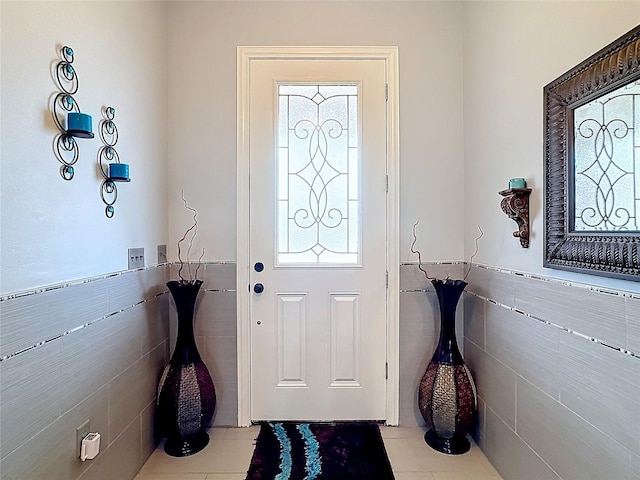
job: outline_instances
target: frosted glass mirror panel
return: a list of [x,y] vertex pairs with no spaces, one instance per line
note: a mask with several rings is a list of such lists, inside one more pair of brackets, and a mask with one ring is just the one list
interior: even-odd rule
[[361,171],[359,148],[358,113],[358,85],[332,84],[280,84],[278,88],[278,148],[276,265],[355,265],[360,263],[361,241],[360,175]]
[[574,218],[573,227],[575,231],[639,231],[638,212],[640,208],[640,81],[634,81],[629,84],[602,96],[574,110]]

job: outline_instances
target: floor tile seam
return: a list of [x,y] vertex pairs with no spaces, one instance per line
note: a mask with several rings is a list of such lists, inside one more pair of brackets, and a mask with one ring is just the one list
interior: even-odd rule
[[[413,473],[420,474],[422,479],[427,473],[431,474],[432,473],[424,469],[415,469],[405,470],[402,466],[392,469],[396,473],[407,473],[411,474]],[[207,475],[211,475],[211,478],[217,478],[216,475],[226,474],[235,475],[243,475],[247,472],[206,472]],[[163,475],[167,475],[167,478],[170,478],[170,475],[176,475],[176,473],[166,473],[158,472],[157,473],[147,473],[143,474],[151,477],[155,474],[159,476]],[[407,443],[417,443],[418,439],[414,437],[413,439],[409,438],[404,438],[410,441]],[[225,431],[233,429],[220,426],[220,429]],[[190,472],[183,472],[186,474],[200,474],[202,473]],[[473,458],[473,464],[481,460]],[[146,478],[142,477],[135,480],[146,480]],[[496,480],[500,480],[500,477],[492,477]],[[403,440],[400,438],[395,438],[391,440]],[[476,445],[480,454],[484,455],[481,451]],[[251,442],[249,439],[243,439],[244,441]],[[406,427],[413,429],[418,427]],[[217,441],[223,441],[220,437]],[[212,442],[212,446],[215,446],[215,442]],[[447,472],[451,470],[441,470]],[[432,475],[428,478],[434,478]],[[487,461],[486,457],[482,457]],[[464,471],[463,469],[458,471]]]
[[[190,466],[183,465],[181,470],[174,471],[176,464],[173,462],[178,462],[189,457],[173,457],[162,461],[162,464],[158,465],[153,465],[150,472],[142,472],[142,471],[152,459],[153,454],[158,453],[162,455],[167,455],[162,448],[156,448],[149,458],[140,468],[137,475],[146,475],[150,476],[159,475],[196,475],[221,474],[236,474],[240,472],[218,472],[202,469],[190,469]],[[162,471],[155,471],[159,469]]]

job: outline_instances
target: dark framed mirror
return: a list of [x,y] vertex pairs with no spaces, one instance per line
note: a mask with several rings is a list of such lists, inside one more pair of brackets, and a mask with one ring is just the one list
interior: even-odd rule
[[554,268],[640,281],[640,26],[638,26],[549,84],[544,89],[545,193],[545,248],[544,267]]

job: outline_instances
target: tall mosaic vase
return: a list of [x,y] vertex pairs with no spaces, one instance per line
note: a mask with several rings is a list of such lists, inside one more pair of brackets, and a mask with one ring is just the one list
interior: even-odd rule
[[174,280],[166,283],[175,302],[178,318],[178,330],[175,348],[169,364],[165,368],[158,387],[157,409],[158,425],[163,435],[167,437],[164,448],[167,454],[178,457],[192,455],[202,450],[209,443],[209,436],[205,431],[212,419],[216,403],[216,397],[213,382],[208,370],[201,358],[195,342],[193,324],[194,307],[197,295],[203,282],[198,280],[192,283],[182,283]]
[[425,435],[425,442],[434,449],[447,454],[462,454],[470,450],[470,444],[466,436],[472,426],[477,409],[477,396],[474,382],[457,345],[455,329],[455,312],[460,297],[467,284],[461,280],[437,280],[432,280],[439,302],[441,317],[441,325],[439,343],[420,383],[418,401],[420,411],[429,429]]

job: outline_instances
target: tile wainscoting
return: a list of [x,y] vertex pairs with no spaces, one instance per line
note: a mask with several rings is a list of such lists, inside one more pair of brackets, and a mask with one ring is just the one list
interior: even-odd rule
[[[131,479],[156,446],[153,436],[153,419],[157,381],[168,358],[169,308],[165,285],[168,271],[166,265],[108,275],[77,282],[52,286],[5,296],[0,299],[0,475],[3,480],[18,479],[34,480],[51,479]],[[92,430],[101,433],[101,453],[94,461],[80,462],[77,458],[75,429],[88,419]]]
[[476,380],[480,402],[476,440],[495,467],[506,480],[525,479],[637,479],[640,467],[640,297],[634,294],[597,288],[475,265],[468,278],[469,285],[464,296],[465,358]]
[[[619,292],[606,291],[474,265],[467,279],[469,286],[458,308],[458,341],[476,380],[480,401],[477,442],[505,479],[633,478],[640,465],[640,297]],[[178,278],[176,264],[128,272],[1,297],[0,306],[0,422],[0,471],[3,479],[58,478],[62,479],[131,479],[154,449],[153,420],[156,383],[175,342],[175,308],[165,285],[168,278]],[[196,302],[195,331],[198,346],[215,382],[218,402],[213,422],[217,427],[237,425],[237,354],[236,265],[232,262],[203,264],[199,275],[205,282]],[[400,425],[410,427],[424,424],[417,407],[417,387],[436,345],[439,329],[439,310],[434,290],[414,263],[400,265]],[[103,434],[100,457],[84,464],[76,460],[74,429],[89,417],[92,429]],[[428,265],[431,276],[462,278],[468,266],[455,262]]]
[[[17,479],[38,480],[53,478],[64,480],[115,479],[132,479],[156,446],[158,439],[154,437],[154,417],[157,382],[173,348],[177,323],[175,307],[166,287],[167,280],[178,278],[178,265],[165,265],[123,272],[6,295],[0,299],[0,474],[3,480]],[[196,302],[195,333],[199,350],[210,371],[216,386],[217,402],[213,425],[237,425],[236,308],[236,263],[204,263],[198,275],[205,281]],[[89,418],[92,431],[101,432],[101,453],[95,460],[82,463],[77,460],[75,429]]]

